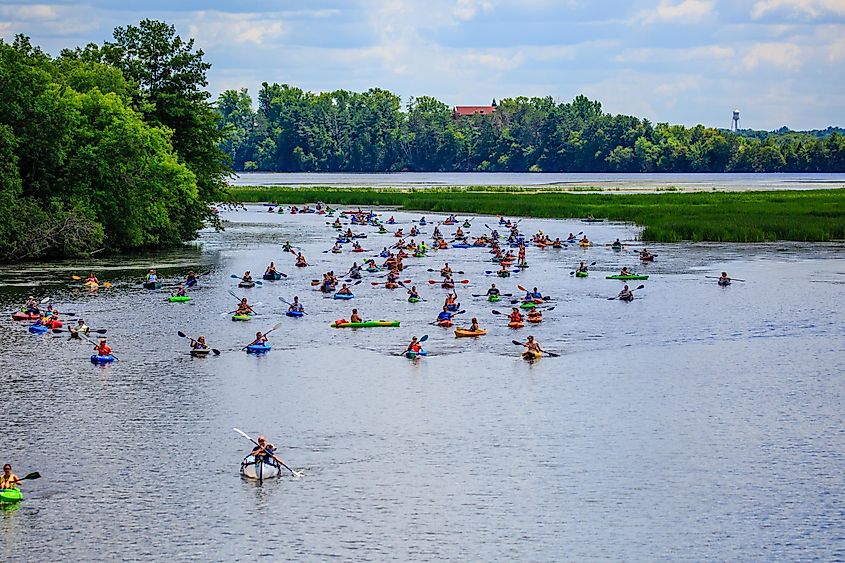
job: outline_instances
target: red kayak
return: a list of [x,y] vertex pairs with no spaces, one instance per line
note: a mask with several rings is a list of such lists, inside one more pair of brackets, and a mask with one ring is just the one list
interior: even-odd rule
[[37,314],[33,314],[21,312],[17,312],[12,314],[12,320],[19,321],[36,320],[41,317]]

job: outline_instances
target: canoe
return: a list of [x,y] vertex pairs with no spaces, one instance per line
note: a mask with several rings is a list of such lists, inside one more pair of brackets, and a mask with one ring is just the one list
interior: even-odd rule
[[12,319],[16,321],[37,320],[39,318],[39,314],[31,314],[23,312],[16,312],[11,315]]
[[150,281],[142,283],[145,289],[154,290],[160,289],[162,285],[160,281]]
[[483,329],[480,329],[476,331],[473,331],[459,327],[455,329],[455,337],[476,337],[486,335],[487,331]]
[[231,317],[233,321],[248,321],[251,319],[251,315],[240,315],[236,314]]
[[335,293],[334,295],[334,299],[347,300],[354,298],[354,294],[347,294]]
[[405,352],[405,357],[409,359],[415,359],[419,357],[427,356],[427,351],[424,349],[422,349],[418,352],[410,351],[410,350]]
[[112,354],[106,355],[99,355],[95,354],[90,356],[90,361],[95,364],[105,364],[114,362],[116,358]]
[[186,302],[191,300],[192,298],[189,296],[180,296],[176,295],[178,296],[169,296],[168,301],[171,302]]
[[272,459],[265,459],[261,458],[257,459],[251,455],[247,455],[242,461],[240,469],[240,474],[246,478],[260,481],[267,479],[278,478],[281,474],[282,467]]
[[23,500],[23,495],[21,489],[0,489],[0,503],[14,503],[19,502]]
[[589,273],[590,272],[582,271],[576,271],[575,276],[579,278],[584,278],[588,277]]
[[287,317],[292,317],[297,318],[301,317],[305,314],[304,313],[303,311],[292,311],[290,310],[285,313]]
[[273,272],[271,273],[264,273],[262,277],[263,277],[264,280],[276,281],[281,279],[281,273],[277,272]]
[[492,295],[492,294],[488,296],[488,301],[491,302],[497,302],[501,301],[501,296],[497,295]]
[[390,321],[380,320],[376,321],[372,320],[367,321],[352,323],[353,322],[331,323],[329,327],[336,328],[358,328],[381,327],[400,327],[400,321]]
[[417,297],[409,297],[408,300],[408,302],[412,303],[416,303],[421,301],[421,299]]
[[534,361],[539,359],[543,356],[541,352],[527,350],[522,353],[522,358],[530,361]]
[[246,347],[246,353],[265,353],[269,351],[273,347],[269,344],[251,344]]
[[515,329],[524,327],[524,323],[522,322],[517,322],[511,321],[507,324],[509,328],[513,328]]
[[532,309],[536,307],[536,304],[532,301],[523,301],[520,306],[521,308],[526,309]]
[[627,280],[648,280],[649,276],[647,275],[642,275],[632,274],[630,275],[610,275],[606,276],[606,279]]
[[49,328],[43,325],[33,325],[29,327],[29,332],[30,332],[34,334],[41,334],[46,333],[49,329]]
[[238,283],[238,287],[241,288],[251,288],[255,286],[255,281],[247,282],[242,281]]
[[212,351],[208,348],[204,348],[206,349],[191,349],[190,351],[190,355],[194,357],[205,357]]

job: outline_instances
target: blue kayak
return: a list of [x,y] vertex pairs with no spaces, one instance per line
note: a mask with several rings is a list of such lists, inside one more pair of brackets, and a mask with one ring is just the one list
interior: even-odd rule
[[267,352],[271,349],[271,345],[267,344],[251,344],[246,347],[247,353],[263,353]]
[[348,300],[354,298],[354,294],[347,294],[335,293],[334,295],[334,299]]
[[48,331],[49,330],[47,326],[41,325],[32,325],[29,327],[29,331],[34,334],[42,334]]
[[470,244],[462,243],[456,243],[452,244],[453,249],[454,248],[470,248],[471,246]]
[[418,357],[425,356],[427,356],[427,351],[424,349],[422,349],[418,352],[414,352],[409,350],[405,352],[405,357],[409,359],[414,359]]
[[296,318],[304,316],[304,312],[300,311],[290,311],[290,310],[286,312],[286,316],[291,317],[296,317]]
[[95,354],[90,356],[90,361],[95,364],[105,364],[114,362],[117,359],[113,355],[109,354],[110,355],[99,355]]

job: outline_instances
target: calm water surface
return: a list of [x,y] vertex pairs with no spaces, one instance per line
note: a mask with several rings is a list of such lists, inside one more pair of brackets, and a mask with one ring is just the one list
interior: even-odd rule
[[[1,395],[5,413],[0,460],[12,462],[19,476],[38,469],[44,478],[25,483],[26,499],[18,510],[0,512],[0,561],[178,560],[491,560],[550,561],[596,559],[842,560],[845,556],[845,382],[843,376],[845,262],[842,245],[655,245],[658,260],[643,269],[632,250],[529,249],[530,268],[502,283],[483,274],[494,268],[485,249],[452,250],[410,262],[405,272],[429,301],[410,305],[403,291],[374,288],[367,277],[350,304],[324,298],[307,284],[325,270],[345,271],[358,254],[326,255],[333,233],[319,215],[270,215],[260,207],[228,213],[228,231],[204,233],[198,246],[154,257],[13,267],[3,272],[0,300],[8,313],[28,294],[47,296],[96,328],[106,328],[119,362],[102,368],[89,364],[90,346],[58,335],[32,336],[23,323],[0,320]],[[555,308],[541,325],[511,332],[489,304],[470,295],[485,292],[491,280],[513,292],[518,282],[553,295]],[[452,332],[430,325],[446,291],[426,282],[445,259],[471,283],[458,292],[468,317],[475,314],[491,334],[480,339],[455,339]],[[289,464],[306,475],[257,485],[240,479],[237,466],[251,445],[231,429],[269,436]],[[260,273],[272,259],[290,278],[245,291],[260,314],[248,323],[232,323],[226,313],[234,308],[232,273]],[[189,269],[208,272],[189,304],[166,304],[163,292],[145,292],[136,281],[153,265],[174,281]],[[595,242],[637,238],[631,226],[526,219],[523,228],[558,235],[585,230]],[[632,304],[609,300],[623,283],[603,278],[624,264],[652,275]],[[327,325],[354,307],[366,317],[402,320],[401,328],[334,330]],[[526,364],[510,340],[530,334],[562,356]],[[238,351],[255,333],[280,323],[270,353],[259,358]],[[192,360],[179,331],[205,335],[223,355]],[[72,287],[70,277],[93,270],[116,286],[94,294]],[[397,356],[411,336],[426,334],[431,356],[415,363]],[[280,246],[286,239],[301,247],[314,266],[298,270]],[[303,299],[309,316],[289,320],[278,297]],[[724,270],[745,281],[724,289],[704,277]],[[575,279],[568,274],[581,259],[597,262],[589,279]],[[396,241],[363,227],[371,250]],[[476,233],[495,219],[478,217],[470,232]],[[414,215],[395,213],[408,229]]]

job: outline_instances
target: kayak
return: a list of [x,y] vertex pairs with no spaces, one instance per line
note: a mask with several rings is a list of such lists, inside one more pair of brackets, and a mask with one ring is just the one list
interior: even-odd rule
[[354,298],[354,294],[347,294],[335,293],[334,295],[334,299],[348,300]]
[[409,297],[408,300],[408,302],[412,303],[416,303],[421,301],[421,299],[417,297]]
[[445,320],[440,320],[436,321],[436,324],[441,327],[448,328],[452,327],[453,325],[453,321],[444,319]]
[[648,280],[649,276],[645,275],[629,274],[631,275],[610,275],[606,276],[606,279],[629,280]]
[[23,500],[23,495],[21,490],[17,489],[0,489],[0,503],[14,503],[19,502]]
[[611,249],[615,251],[620,251],[623,249],[622,245],[611,245]]
[[527,350],[522,353],[522,358],[530,361],[534,361],[539,359],[543,356],[541,352]]
[[63,322],[59,320],[54,320],[51,318],[52,319],[48,319],[47,324],[48,322],[48,328],[55,329],[61,328],[63,326]]
[[266,459],[262,457],[257,459],[251,455],[247,455],[242,461],[240,469],[240,473],[243,477],[260,481],[266,479],[276,478],[280,476],[282,468],[276,461],[271,458]]
[[87,287],[91,289],[98,289],[100,285],[99,284],[98,282],[88,281],[87,281],[83,284]]
[[336,328],[358,328],[381,327],[400,327],[400,321],[391,321],[379,320],[377,321],[371,320],[353,323],[351,322],[331,323],[329,327]]
[[471,245],[464,243],[456,243],[452,244],[453,249],[454,248],[469,248],[472,246]]
[[16,312],[11,315],[12,319],[16,321],[35,320],[39,319],[39,315],[34,313]]
[[446,304],[447,311],[452,312],[454,312],[458,310],[460,305],[459,303],[451,303],[447,305]]
[[251,344],[246,347],[246,353],[264,353],[270,351],[272,346],[268,344]]
[[619,297],[619,299],[620,301],[629,302],[633,301],[635,295],[631,294],[629,296],[625,297]]
[[263,279],[273,281],[280,280],[282,276],[281,277],[281,273],[277,272],[274,272],[270,273],[264,273],[263,275]]
[[588,223],[595,223],[604,222],[604,219],[586,218],[581,220],[583,221],[581,222]]
[[251,315],[240,315],[236,314],[231,317],[233,321],[248,321],[251,319]]
[[501,296],[492,294],[488,296],[488,301],[491,302],[497,302],[501,301]]
[[116,358],[112,354],[106,355],[99,355],[95,354],[90,356],[90,361],[95,364],[105,364],[109,363],[114,362]]
[[197,349],[191,349],[190,351],[190,355],[194,357],[206,357],[211,351],[210,349],[206,348],[199,348]]
[[29,332],[33,333],[34,334],[42,334],[48,331],[50,329],[49,328],[43,325],[33,325],[29,327]]
[[729,280],[718,280],[717,282],[719,286],[726,287],[731,285],[731,281]]
[[519,322],[511,321],[507,324],[509,328],[513,328],[515,329],[524,327],[524,322]]
[[539,323],[543,321],[542,315],[531,315],[529,314],[527,318],[528,322],[533,323]]
[[486,335],[487,331],[483,329],[480,329],[476,331],[473,331],[459,327],[455,329],[455,337],[476,337]]
[[508,271],[498,271],[497,274],[498,276],[503,278],[510,277],[511,273]]
[[419,357],[427,356],[427,351],[424,349],[420,349],[420,351],[418,352],[411,351],[409,350],[404,353],[405,357],[409,359],[415,359]]
[[175,295],[177,296],[170,296],[168,299],[169,302],[186,302],[191,300],[191,296],[181,296]]
[[287,317],[292,317],[297,318],[301,317],[305,314],[303,313],[305,312],[301,311],[290,310],[285,313]]
[[255,286],[255,282],[254,281],[246,282],[242,281],[238,283],[238,287],[241,288],[251,288]]
[[523,301],[520,306],[521,308],[526,309],[532,309],[536,307],[536,304],[532,301]]
[[374,272],[378,272],[381,270],[377,267],[367,267],[366,270],[367,272],[376,273]]
[[645,257],[641,256],[640,255],[640,260],[644,262],[653,262],[654,260],[654,255],[650,255]]
[[590,243],[588,242],[579,242],[579,246],[583,248],[588,248],[590,245]]
[[153,290],[160,289],[162,285],[160,281],[149,281],[143,283],[143,287],[146,289]]
[[575,276],[580,278],[584,278],[588,277],[589,273],[590,272],[584,271],[576,271]]

